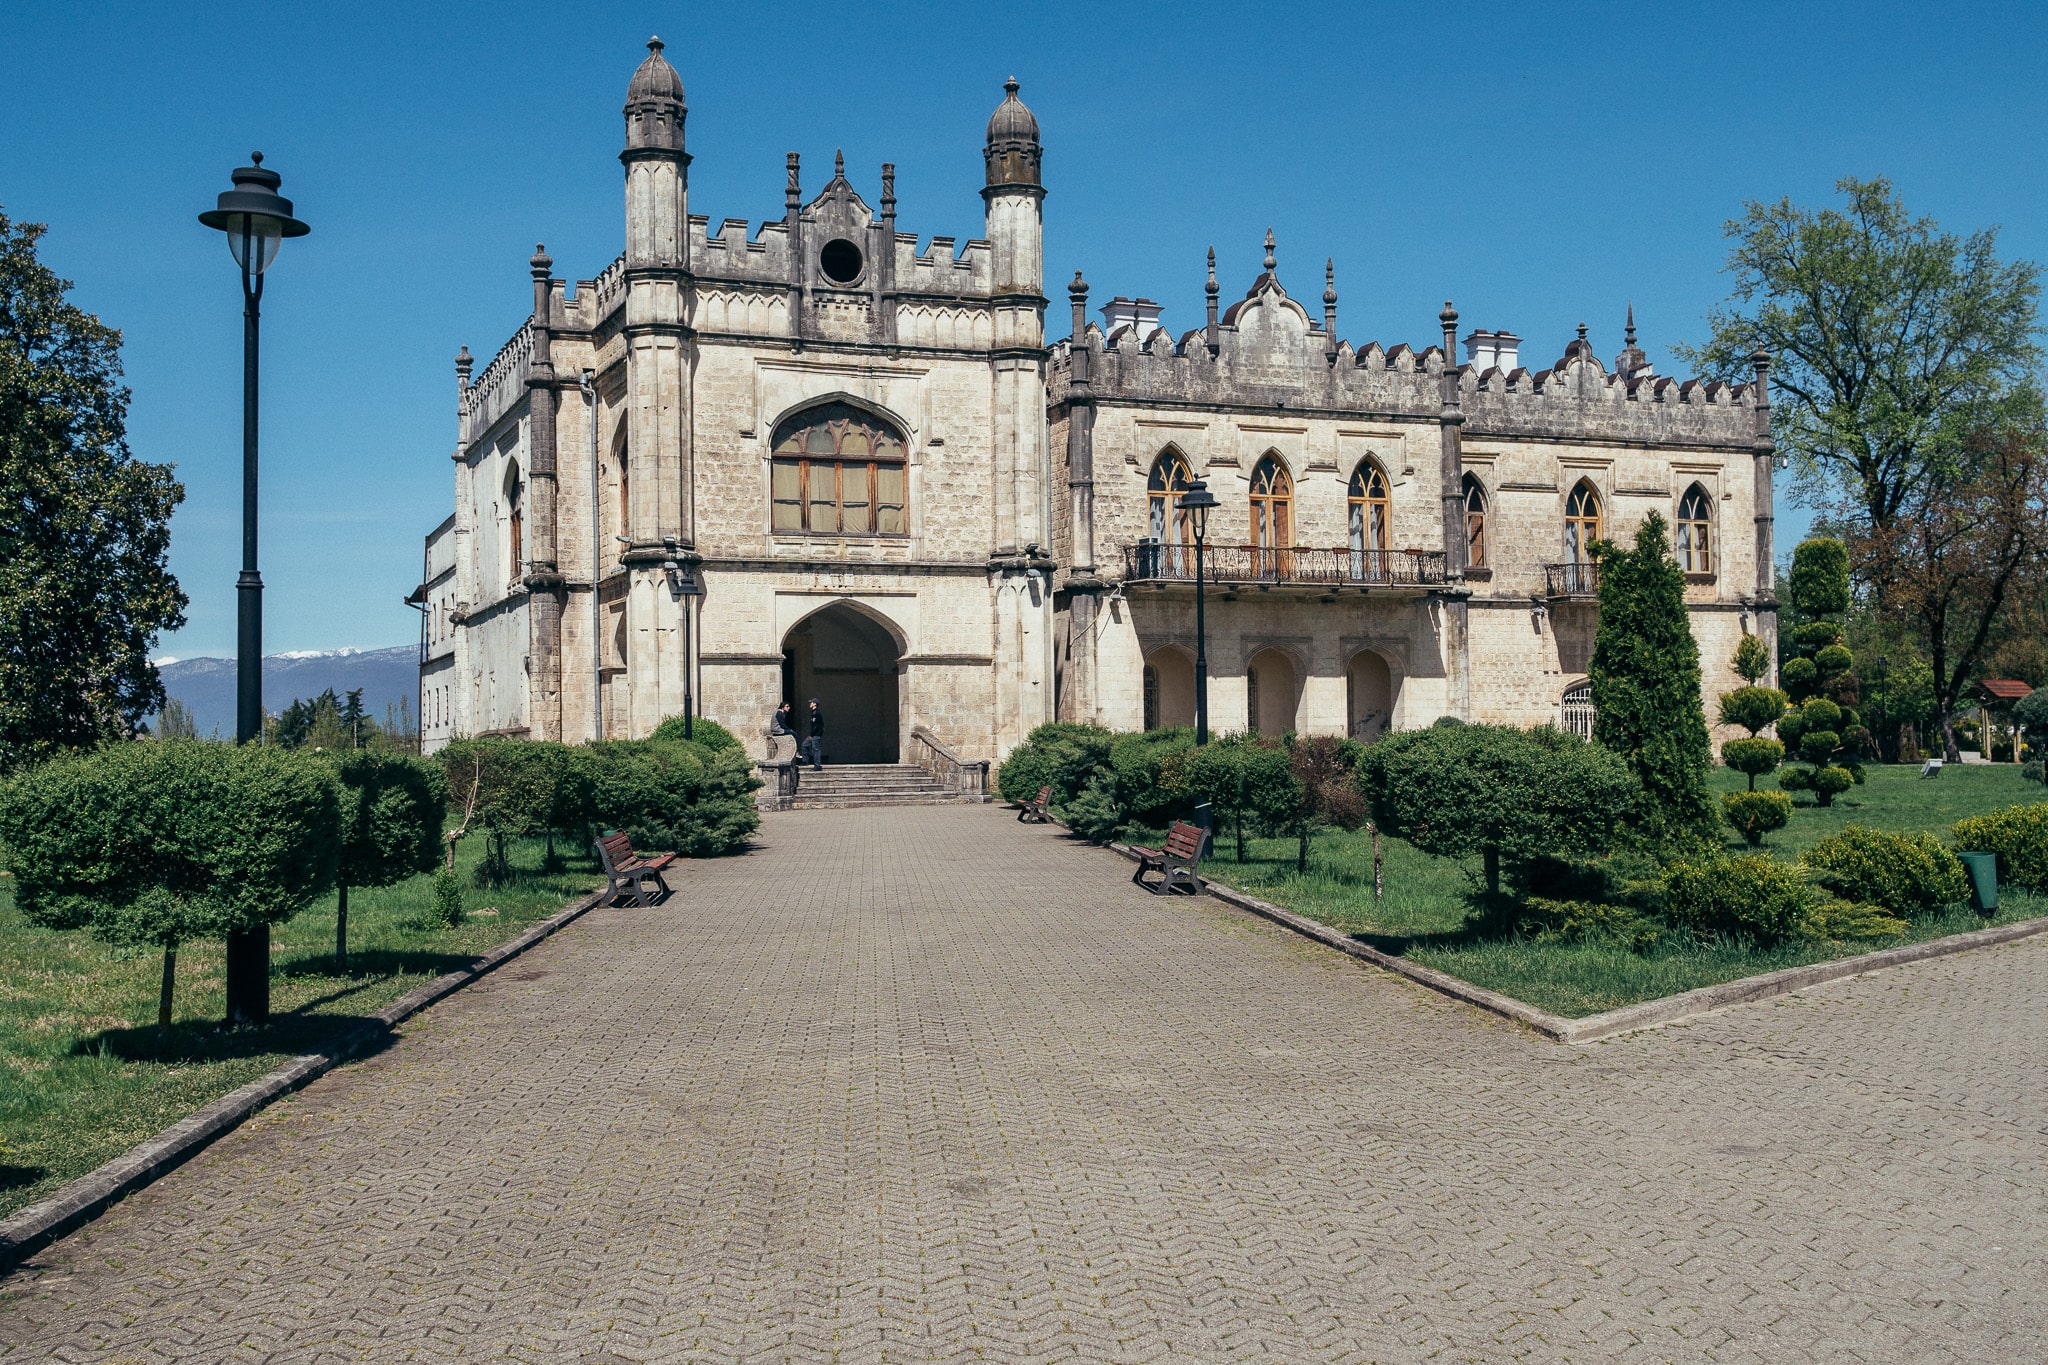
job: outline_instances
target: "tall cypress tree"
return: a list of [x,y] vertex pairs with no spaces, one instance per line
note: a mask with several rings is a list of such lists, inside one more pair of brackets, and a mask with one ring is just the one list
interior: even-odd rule
[[1605,543],[1596,547],[1599,563],[1599,628],[1590,671],[1596,741],[1631,763],[1645,792],[1641,828],[1652,838],[1663,841],[1705,838],[1718,824],[1706,785],[1711,753],[1702,702],[1700,662],[1685,610],[1683,574],[1670,555],[1667,522],[1653,512],[1638,531],[1633,550]]

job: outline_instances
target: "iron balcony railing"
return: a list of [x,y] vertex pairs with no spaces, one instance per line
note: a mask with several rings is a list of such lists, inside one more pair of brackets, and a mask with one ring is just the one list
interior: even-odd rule
[[1552,597],[1593,596],[1598,592],[1598,566],[1596,562],[1583,561],[1545,565],[1548,595]]
[[[1256,546],[1208,545],[1203,548],[1203,572],[1208,581],[1221,584],[1258,583],[1325,585],[1430,585],[1446,583],[1446,556],[1442,551],[1330,549],[1298,547],[1280,548]],[[1127,581],[1194,582],[1196,573],[1194,546],[1146,540],[1124,548]]]

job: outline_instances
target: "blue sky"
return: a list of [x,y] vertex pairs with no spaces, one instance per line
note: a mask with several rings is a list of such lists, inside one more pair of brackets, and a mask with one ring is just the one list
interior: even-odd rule
[[75,300],[125,331],[133,449],[177,464],[189,495],[174,524],[172,562],[192,599],[189,625],[161,653],[231,654],[239,508],[239,293],[224,244],[193,220],[257,147],[315,230],[284,250],[266,291],[263,521],[268,650],[371,647],[414,639],[417,617],[399,601],[418,578],[422,535],[450,510],[454,352],[466,343],[483,364],[531,306],[526,258],[543,239],[564,277],[591,277],[620,249],[620,103],[647,34],[660,33],[688,88],[692,211],[719,219],[779,216],[785,151],[802,152],[807,190],[824,183],[836,147],[872,202],[881,160],[897,162],[901,229],[966,239],[980,234],[981,128],[1014,72],[1046,140],[1047,273],[1055,334],[1064,333],[1063,281],[1084,268],[1098,303],[1117,293],[1157,298],[1176,333],[1200,321],[1203,251],[1214,242],[1226,296],[1250,283],[1270,224],[1289,287],[1316,296],[1324,257],[1336,257],[1343,336],[1427,344],[1446,296],[1470,325],[1517,331],[1532,361],[1554,360],[1582,319],[1603,357],[1619,349],[1623,308],[1633,300],[1645,349],[1669,373],[1671,341],[1700,338],[1704,311],[1727,293],[1721,225],[1749,198],[1825,201],[1837,176],[1889,174],[1913,209],[1959,231],[2003,224],[2003,254],[2048,260],[2048,167],[2040,121],[2048,6],[1988,3],[1960,13],[1894,4],[1122,6],[442,6],[72,5],[11,6],[0,61],[0,204],[11,217],[49,223],[44,259],[76,284]]

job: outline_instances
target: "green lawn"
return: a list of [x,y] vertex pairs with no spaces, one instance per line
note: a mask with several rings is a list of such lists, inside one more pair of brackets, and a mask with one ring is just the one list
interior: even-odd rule
[[[1546,942],[1478,934],[1467,923],[1473,876],[1463,864],[1421,853],[1402,839],[1383,839],[1385,904],[1374,907],[1370,839],[1362,834],[1329,833],[1317,836],[1306,876],[1295,872],[1296,844],[1290,839],[1250,839],[1246,863],[1237,864],[1233,838],[1221,831],[1204,875],[1325,923],[1379,947],[1560,1015],[1576,1017],[1762,972],[1974,929],[1987,922],[1965,907],[1938,919],[1916,922],[1903,939],[1835,945],[1791,945],[1764,951],[1733,944],[1663,946],[1641,955],[1619,946]],[[1872,767],[1866,781],[1821,810],[1802,792],[1791,826],[1772,837],[1765,851],[1788,859],[1852,822],[1888,830],[1946,830],[1956,819],[2047,796],[2041,785],[2024,782],[2012,766],[1950,767],[1938,780],[1922,781],[1916,767]],[[1998,924],[2048,915],[2048,898],[2002,889]],[[1743,790],[1745,778],[1717,767],[1712,780],[1715,791]],[[1745,850],[1740,838],[1729,839],[1730,852]]]
[[551,875],[538,872],[543,847],[537,842],[512,844],[513,883],[489,890],[475,888],[468,877],[484,850],[481,838],[457,846],[468,918],[458,928],[408,929],[430,900],[431,877],[350,895],[350,972],[335,972],[333,894],[273,932],[272,1024],[260,1029],[225,1032],[223,956],[219,942],[189,944],[179,953],[173,1029],[161,1040],[154,1026],[162,956],[120,952],[81,933],[55,933],[26,925],[14,905],[10,878],[0,872],[0,1217],[18,1209],[381,1008],[426,981],[455,969],[601,883],[587,858]]

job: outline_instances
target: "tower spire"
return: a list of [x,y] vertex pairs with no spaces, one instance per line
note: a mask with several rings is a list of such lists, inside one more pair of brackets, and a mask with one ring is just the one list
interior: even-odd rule
[[1218,300],[1219,290],[1215,267],[1215,250],[1212,244],[1207,252],[1207,277],[1205,286],[1206,302],[1206,346],[1213,357],[1218,351]]
[[1338,347],[1336,332],[1336,306],[1338,298],[1334,283],[1334,258],[1326,258],[1326,286],[1323,293],[1325,344],[1326,359],[1334,365]]

